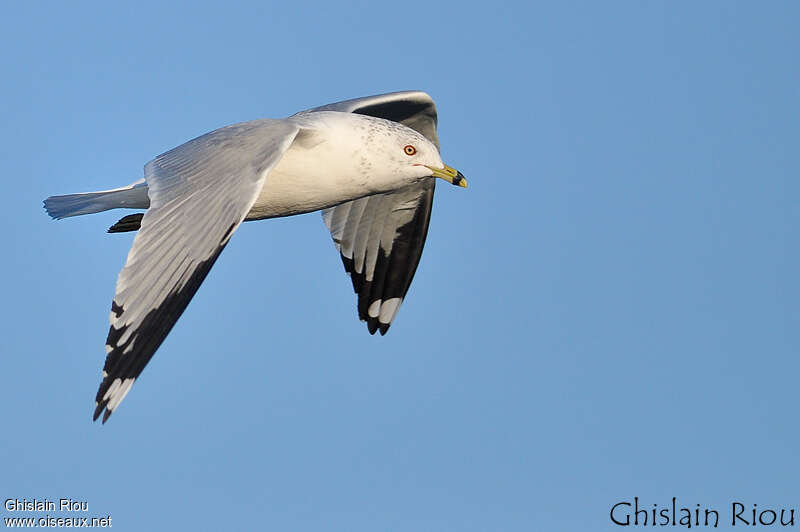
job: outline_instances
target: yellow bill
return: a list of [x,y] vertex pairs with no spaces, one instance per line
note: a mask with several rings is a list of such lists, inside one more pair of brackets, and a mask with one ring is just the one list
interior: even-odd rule
[[431,170],[434,177],[438,177],[454,185],[466,188],[467,186],[467,182],[463,174],[459,171],[447,165],[440,169],[425,165]]

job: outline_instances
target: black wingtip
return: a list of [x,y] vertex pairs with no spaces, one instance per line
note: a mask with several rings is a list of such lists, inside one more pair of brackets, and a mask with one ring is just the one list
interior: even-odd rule
[[377,332],[378,328],[378,324],[376,319],[370,319],[367,323],[368,326],[368,330],[371,335],[373,335]]
[[103,417],[101,421],[104,425],[112,413],[112,411],[109,411],[107,408],[108,401],[100,401],[102,402],[96,403],[96,407],[93,416],[93,422],[96,422],[102,413]]
[[387,333],[389,328],[391,324],[388,324],[380,323],[379,328],[381,336],[383,336]]

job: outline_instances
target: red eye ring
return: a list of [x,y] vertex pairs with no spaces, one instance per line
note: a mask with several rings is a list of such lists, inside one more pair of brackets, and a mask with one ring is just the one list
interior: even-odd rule
[[411,156],[415,155],[417,153],[417,149],[412,145],[407,145],[404,147],[404,151],[406,155]]

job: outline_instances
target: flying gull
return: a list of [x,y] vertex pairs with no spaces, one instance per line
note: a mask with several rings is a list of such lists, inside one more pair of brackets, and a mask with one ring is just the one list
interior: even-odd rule
[[431,214],[435,177],[466,188],[464,175],[441,162],[436,126],[437,116],[434,102],[425,92],[407,91],[355,99],[306,110],[284,119],[263,119],[226,126],[196,138],[153,159],[144,166],[144,178],[127,186],[111,190],[49,197],[43,202],[49,215],[56,219],[120,208],[143,209],[147,212],[124,216],[108,232],[138,231],[118,280],[111,307],[106,359],[97,396],[94,421],[103,413],[103,424],[116,409],[190,301],[237,227],[244,221],[283,217],[320,210],[357,295],[358,314],[372,333],[386,334],[407,292],[422,254]]

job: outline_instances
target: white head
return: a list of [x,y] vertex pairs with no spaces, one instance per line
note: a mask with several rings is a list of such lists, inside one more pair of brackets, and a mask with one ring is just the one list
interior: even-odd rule
[[[292,117],[301,120],[309,119],[314,121],[313,129],[326,131],[326,148],[335,150],[357,165],[358,173],[370,178],[371,185],[393,189],[403,185],[414,183],[426,178],[439,177],[455,185],[466,187],[466,180],[461,173],[443,163],[437,147],[423,135],[414,130],[396,122],[359,114],[325,111]],[[312,137],[309,142],[317,142],[321,137]]]

